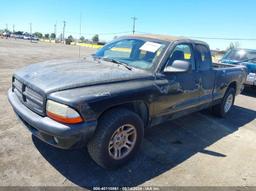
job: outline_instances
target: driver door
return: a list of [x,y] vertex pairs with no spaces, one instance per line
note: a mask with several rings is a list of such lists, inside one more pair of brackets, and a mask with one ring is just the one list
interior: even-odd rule
[[192,44],[185,43],[183,44],[178,44],[174,49],[170,55],[165,67],[170,66],[177,60],[186,61],[190,63],[190,68],[186,71],[182,71],[184,72],[174,70],[169,72],[163,71],[163,78],[165,83],[161,80],[162,86],[161,88],[162,90],[157,103],[155,105],[155,109],[157,116],[166,116],[179,115],[179,112],[187,113],[190,109],[193,110],[196,106],[200,105],[199,99],[200,95],[200,79],[196,70],[195,64],[194,53]]

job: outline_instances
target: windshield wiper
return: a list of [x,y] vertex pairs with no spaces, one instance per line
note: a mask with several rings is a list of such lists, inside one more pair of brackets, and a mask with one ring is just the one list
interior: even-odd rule
[[128,70],[132,70],[132,67],[131,67],[124,63],[118,60],[111,58],[105,57],[100,58],[105,61],[115,63],[119,65],[121,65],[128,69]]

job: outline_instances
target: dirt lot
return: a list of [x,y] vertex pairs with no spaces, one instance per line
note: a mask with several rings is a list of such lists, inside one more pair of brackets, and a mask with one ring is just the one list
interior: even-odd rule
[[[199,112],[162,125],[147,131],[140,154],[128,165],[116,171],[107,171],[97,166],[89,157],[86,149],[67,151],[53,148],[32,137],[16,118],[7,100],[7,91],[11,84],[11,75],[15,70],[28,64],[40,61],[58,58],[71,58],[78,57],[78,47],[41,43],[34,43],[11,40],[0,40],[0,146],[0,186],[71,186],[76,185],[88,188],[101,185],[108,186],[136,186],[140,185],[151,186],[256,186],[256,90],[249,90],[237,97],[234,109],[226,119],[217,118],[206,112]],[[81,51],[83,56],[96,50],[82,48]]]

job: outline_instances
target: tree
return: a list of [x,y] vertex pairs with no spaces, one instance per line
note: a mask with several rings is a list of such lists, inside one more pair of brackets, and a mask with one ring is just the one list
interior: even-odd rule
[[49,34],[48,33],[44,35],[45,40],[46,39],[49,39]]
[[93,43],[98,43],[99,41],[99,35],[97,34],[95,35],[94,35],[92,39]]
[[11,33],[11,31],[7,29],[4,29],[4,32],[7,33]]
[[70,35],[69,37],[68,35],[68,39],[72,41],[73,43],[74,39],[72,35]]
[[240,43],[238,42],[231,42],[228,48],[227,49],[227,50],[232,49],[239,48],[240,47]]
[[239,48],[240,47],[240,43],[238,42],[239,41],[235,42],[235,48]]
[[16,35],[23,35],[24,32],[22,31],[17,31],[13,33]]
[[70,45],[72,41],[73,43],[74,39],[72,35],[68,36],[68,37],[65,42],[66,42],[66,44]]
[[43,36],[43,34],[39,32],[35,32],[33,35],[39,38],[42,38]]
[[52,39],[56,39],[56,34],[55,33],[51,33],[50,38]]
[[83,36],[80,37],[80,42],[85,42],[85,37]]

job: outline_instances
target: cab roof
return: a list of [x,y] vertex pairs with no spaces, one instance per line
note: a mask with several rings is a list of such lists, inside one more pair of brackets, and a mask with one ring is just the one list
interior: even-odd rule
[[129,35],[124,37],[139,38],[145,38],[159,40],[170,42],[177,41],[183,41],[192,42],[200,44],[208,45],[208,44],[202,41],[197,40],[193,40],[189,38],[181,36],[162,35],[158,34],[137,34],[133,35]]

